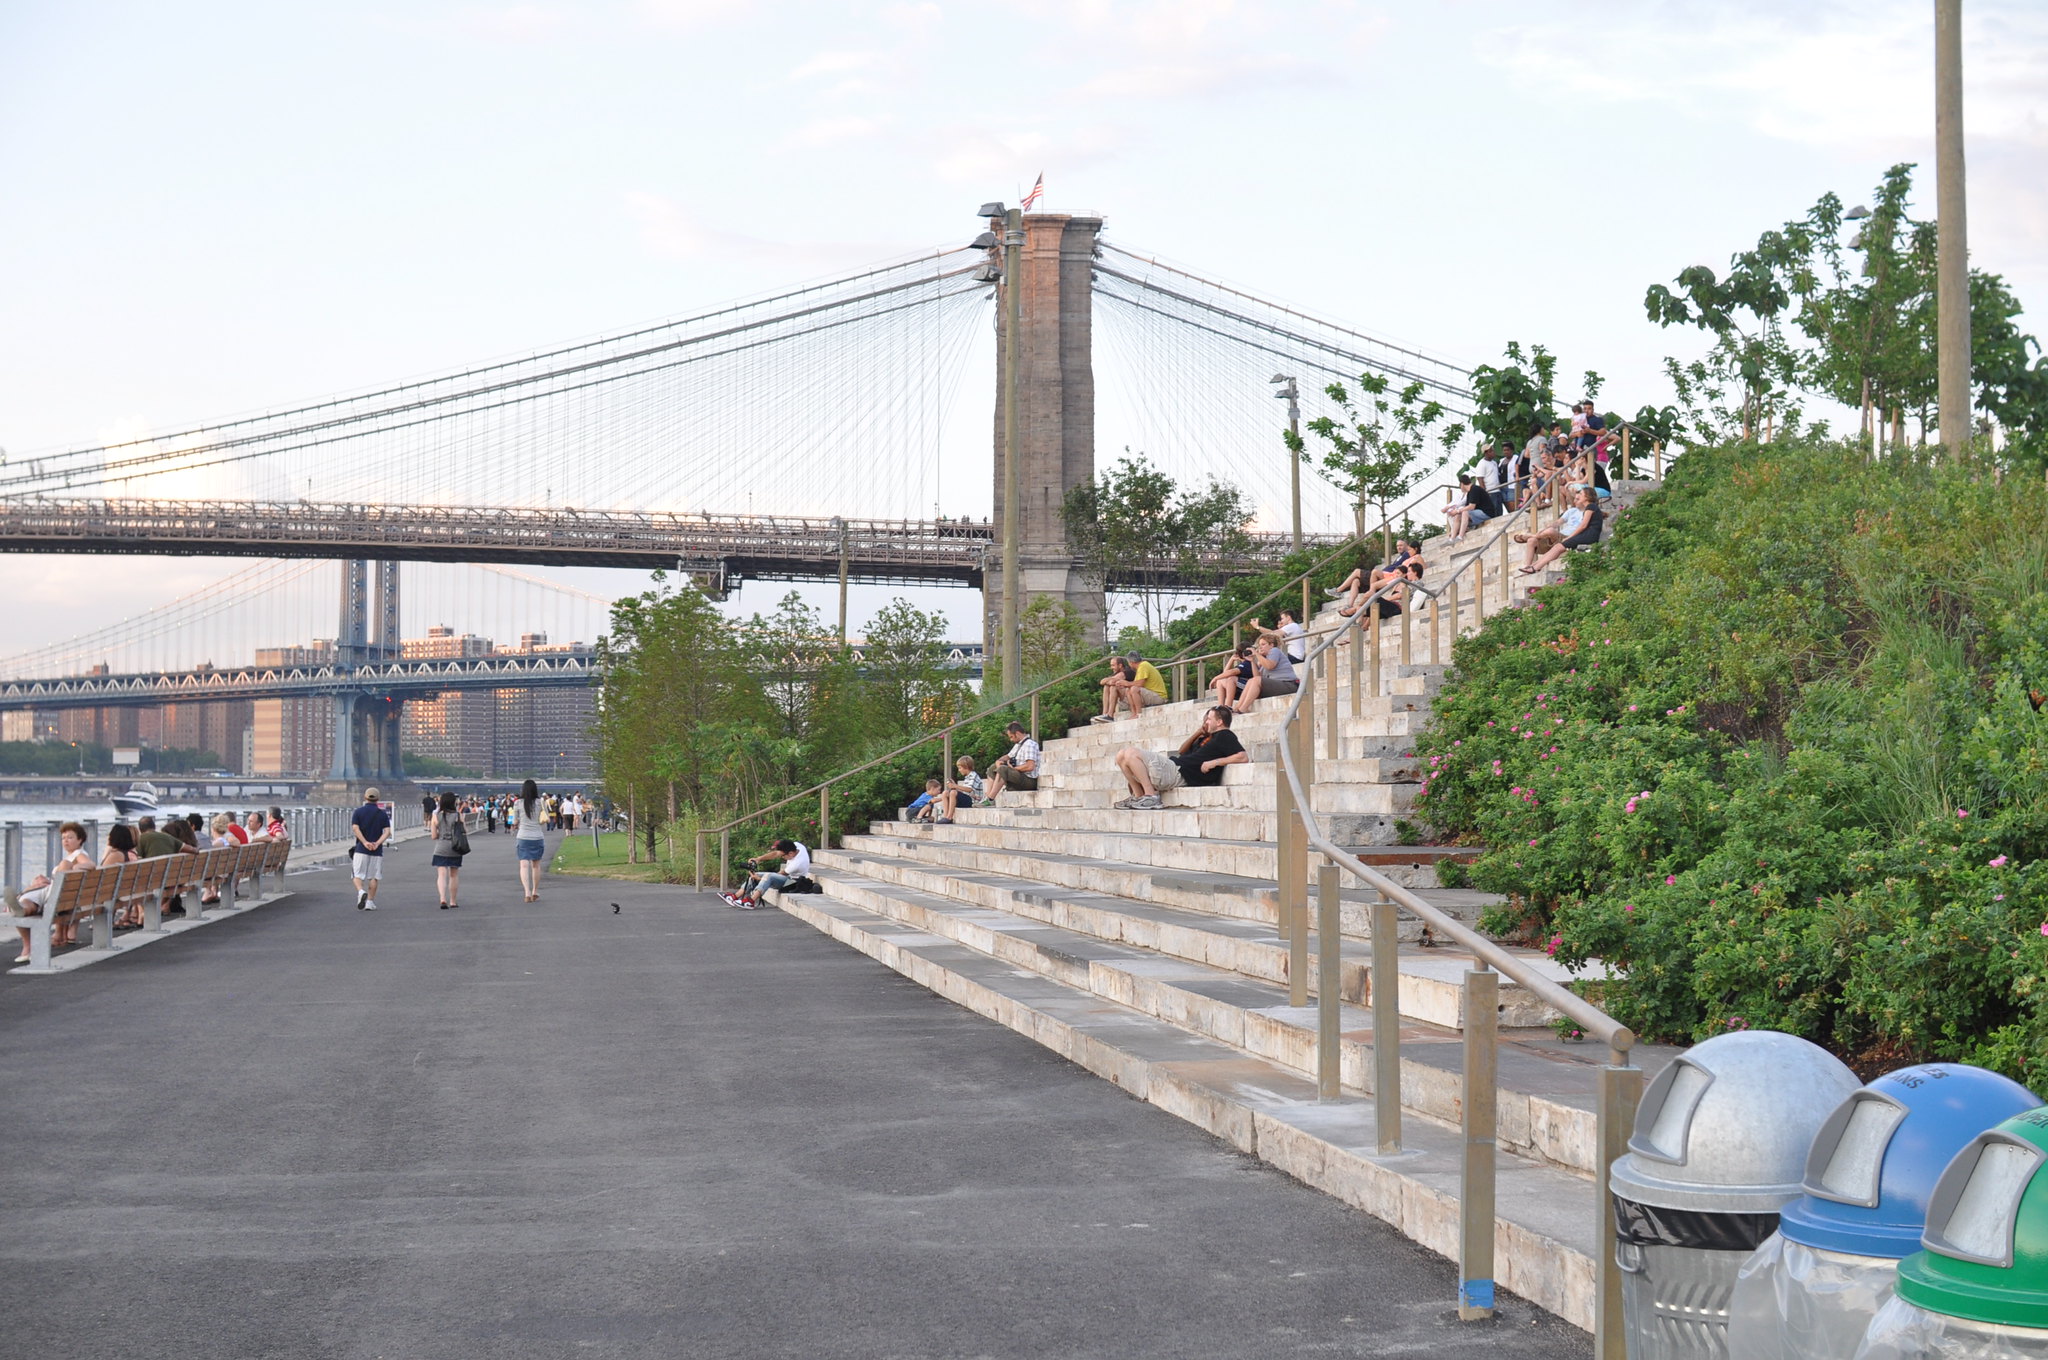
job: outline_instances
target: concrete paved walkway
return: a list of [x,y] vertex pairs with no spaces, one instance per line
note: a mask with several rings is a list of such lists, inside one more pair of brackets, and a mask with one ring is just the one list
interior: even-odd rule
[[356,912],[343,871],[295,875],[293,899],[69,976],[0,978],[0,1279],[0,1354],[64,1357],[900,1357],[1583,1356],[1585,1336],[1513,1299],[1498,1323],[1469,1329],[1448,1318],[1454,1272],[1380,1223],[1313,1192],[777,912],[741,913],[689,890],[552,877],[539,905],[520,902],[508,837],[477,836],[458,912],[438,912],[423,844],[396,850],[379,912]]

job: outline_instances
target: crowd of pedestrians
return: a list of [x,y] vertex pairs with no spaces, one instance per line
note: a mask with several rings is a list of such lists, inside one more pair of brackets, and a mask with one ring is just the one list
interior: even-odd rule
[[[490,795],[459,795],[451,791],[422,794],[423,824],[431,844],[431,859],[440,910],[459,910],[463,863],[473,851],[472,833],[495,835],[503,828],[511,837],[523,902],[539,902],[547,833],[593,826],[605,821],[598,807],[577,791],[561,794],[542,794],[533,779],[526,779],[517,793]],[[375,911],[392,827],[388,807],[379,801],[379,791],[371,787],[352,818],[352,863],[357,909]]]

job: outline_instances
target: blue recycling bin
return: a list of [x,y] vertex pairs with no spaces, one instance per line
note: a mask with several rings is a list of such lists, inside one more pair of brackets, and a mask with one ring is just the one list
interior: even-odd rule
[[1802,1196],[1781,1210],[1779,1228],[1741,1265],[1730,1300],[1729,1354],[1751,1360],[1852,1360],[1874,1316],[1892,1296],[1899,1260],[1920,1249],[1930,1198],[1950,1160],[1981,1132],[2041,1104],[2032,1092],[2003,1076],[1965,1064],[1921,1064],[1885,1074],[1848,1096],[1823,1123],[1808,1153]]

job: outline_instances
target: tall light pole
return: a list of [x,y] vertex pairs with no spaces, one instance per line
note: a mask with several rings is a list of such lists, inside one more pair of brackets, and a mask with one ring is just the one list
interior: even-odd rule
[[1024,241],[1021,208],[1010,208],[1005,215],[1003,281],[1005,309],[1003,372],[1004,432],[1004,488],[1002,562],[1003,581],[1001,639],[1003,692],[1012,694],[1022,687],[1019,599],[1020,480],[1018,422],[1021,310],[1021,251]]
[[1300,479],[1298,386],[1295,376],[1275,375],[1269,382],[1280,386],[1273,396],[1287,402],[1288,421],[1290,437],[1288,442],[1292,509],[1292,550],[1298,554],[1304,547],[1302,520]]
[[1936,132],[1938,243],[1937,270],[1938,402],[1941,436],[1951,458],[1961,459],[1967,452],[1971,420],[1971,353],[1961,54],[1961,0],[1935,0]]

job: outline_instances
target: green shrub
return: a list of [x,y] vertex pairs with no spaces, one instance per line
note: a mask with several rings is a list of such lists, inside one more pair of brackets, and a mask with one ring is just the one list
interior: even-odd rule
[[2048,845],[2048,718],[2029,696],[2048,689],[2048,498],[2033,480],[1997,484],[1965,470],[1870,465],[1838,446],[1749,445],[1688,453],[1662,491],[1625,514],[1609,547],[1572,558],[1570,578],[1457,644],[1454,675],[1418,748],[1428,763],[1419,809],[1440,836],[1486,844],[1470,882],[1516,899],[1492,924],[1529,923],[1567,964],[1599,957],[1621,972],[1604,996],[1612,1013],[1648,1036],[1683,1041],[1743,1025],[1788,1028],[1853,1054],[1981,1060],[2024,1079],[2048,1080],[2048,882],[2037,866]]

